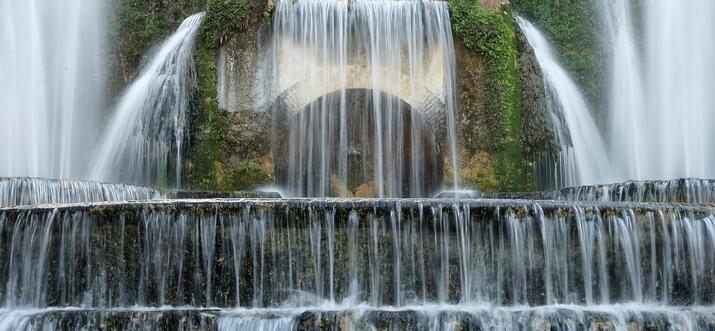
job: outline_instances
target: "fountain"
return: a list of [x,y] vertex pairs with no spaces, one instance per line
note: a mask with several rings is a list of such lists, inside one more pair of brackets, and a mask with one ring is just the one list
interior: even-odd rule
[[[534,51],[543,76],[545,99],[562,150],[546,165],[553,191],[489,193],[460,188],[457,133],[458,121],[455,56],[449,4],[443,1],[311,0],[279,0],[273,13],[270,48],[271,105],[266,109],[273,123],[273,163],[277,184],[294,198],[263,192],[191,192],[183,182],[184,162],[197,86],[193,59],[202,22],[211,10],[188,17],[174,33],[158,45],[116,106],[91,166],[91,178],[107,182],[0,176],[0,330],[59,330],[78,329],[159,330],[713,330],[715,322],[715,180],[691,178],[616,183],[624,168],[610,166],[632,157],[645,162],[628,164],[639,176],[658,172],[645,171],[646,154],[618,158],[604,143],[581,93],[540,31],[524,19],[516,18]],[[38,116],[38,125],[56,124],[48,114],[48,94],[57,93],[76,101],[73,91],[85,77],[73,69],[66,84],[53,85],[53,70],[34,65],[41,42],[26,45],[3,39],[14,53],[0,63],[0,74],[31,68],[27,79],[33,83],[46,79],[52,88],[41,85],[28,116]],[[75,177],[75,163],[42,162],[46,146],[37,142],[33,126],[17,146],[0,141],[0,175],[41,175],[58,178]],[[618,72],[633,90],[620,90],[613,107],[645,106],[636,81],[638,47],[633,47],[629,8],[619,0],[608,4],[616,48],[631,55],[619,59],[629,70]],[[0,36],[44,36],[68,31],[52,31],[40,23],[53,3],[37,0],[21,4],[0,0]],[[16,104],[15,86],[5,83],[0,90],[0,111]],[[703,118],[705,97],[699,88],[693,92],[693,118]],[[650,19],[679,6],[646,3]],[[66,6],[76,15],[99,8],[74,0]],[[66,34],[72,42],[58,49],[71,51],[93,40]],[[79,21],[72,15],[66,24],[84,31],[102,20]],[[62,123],[76,124],[69,113],[83,108],[61,103]],[[18,119],[28,114],[2,112],[0,119]],[[633,145],[641,146],[640,129],[633,129]],[[17,12],[38,14],[20,23]],[[64,140],[60,146],[79,153],[78,147]],[[634,107],[626,117],[633,118],[646,108]],[[653,63],[667,63],[668,58],[651,55]],[[221,92],[232,103],[230,88]],[[428,198],[448,185],[439,198]]]
[[[351,186],[363,186],[369,197],[411,197],[430,196],[441,183],[442,164],[440,146],[444,143],[444,153],[449,155],[455,186],[458,182],[455,112],[455,62],[450,22],[447,3],[437,1],[394,1],[386,2],[363,0],[350,2],[338,1],[294,1],[282,0],[277,3],[274,26],[274,90],[279,102],[274,108],[279,128],[287,127],[288,135],[279,137],[290,143],[273,154],[279,156],[277,170],[284,172],[277,175],[293,196],[349,196],[355,193]],[[356,171],[353,163],[362,163]],[[434,123],[444,123],[445,130]]]

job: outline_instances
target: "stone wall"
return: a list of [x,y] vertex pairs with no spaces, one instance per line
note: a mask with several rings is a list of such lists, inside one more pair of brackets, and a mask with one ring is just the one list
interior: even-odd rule
[[[270,101],[264,95],[265,80],[261,77],[269,71],[264,65],[269,57],[271,23],[269,19],[261,19],[266,12],[262,11],[269,4],[256,2],[245,23],[235,25],[234,30],[218,32],[207,30],[212,26],[225,26],[216,15],[207,17],[202,32],[204,42],[196,46],[201,49],[197,58],[197,65],[201,94],[199,106],[194,115],[193,137],[186,166],[187,181],[190,189],[217,191],[227,191],[250,190],[273,183],[273,165],[271,151],[272,132],[271,119],[267,111]],[[227,1],[242,8],[243,3],[239,1]]]
[[[171,32],[184,16],[199,10],[208,10],[197,55],[200,93],[192,113],[191,139],[186,166],[188,188],[206,190],[246,190],[273,183],[273,159],[271,148],[274,132],[268,110],[271,106],[269,78],[272,73],[271,62],[272,3],[258,0],[250,2],[235,0],[186,0],[172,5],[121,0],[116,9],[116,31],[118,43],[115,59],[115,85],[120,86],[129,82],[140,62],[140,55]],[[541,75],[530,48],[511,21],[510,5],[503,1],[482,0],[482,4],[465,0],[451,2],[457,66],[457,91],[460,167],[463,185],[487,191],[531,190],[535,187],[532,173],[534,155],[553,149],[553,133],[546,123]],[[445,181],[452,179],[451,166],[445,166]],[[225,14],[227,7],[235,8],[228,11],[238,18]],[[137,41],[128,46],[129,39]],[[240,20],[232,23],[221,20]]]
[[455,46],[457,54],[457,69],[460,138],[462,171],[462,184],[487,191],[526,191],[535,189],[535,182],[533,173],[535,156],[553,147],[553,136],[545,110],[543,85],[541,81],[541,74],[531,49],[513,22],[509,5],[489,6],[491,2],[484,5],[466,0],[455,0],[450,2],[452,7],[452,24],[455,35]]

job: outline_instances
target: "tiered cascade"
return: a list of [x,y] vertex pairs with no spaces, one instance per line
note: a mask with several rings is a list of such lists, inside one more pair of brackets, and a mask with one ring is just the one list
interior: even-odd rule
[[[280,0],[276,5],[273,34],[274,129],[289,133],[274,149],[277,178],[295,195],[321,198],[236,198],[245,193],[167,192],[131,185],[0,177],[0,330],[110,329],[149,330],[619,330],[715,330],[715,185],[712,180],[688,179],[589,186],[535,193],[473,194],[484,198],[425,199],[442,180],[442,166],[452,167],[453,182],[458,183],[455,119],[455,69],[448,3],[437,1],[376,1]],[[123,182],[181,186],[186,120],[194,87],[193,49],[203,13],[190,16],[160,47],[121,99],[93,167],[95,178]],[[609,172],[602,163],[606,154],[584,101],[540,33],[527,22],[520,20],[541,65],[555,123],[566,122],[569,129],[559,135],[564,150],[557,161],[568,169],[556,176],[555,186],[581,182],[602,182]],[[351,196],[366,191],[380,198],[366,199],[324,198],[333,195]],[[39,13],[24,26],[35,36]],[[34,66],[29,80],[42,80],[44,72]],[[37,166],[34,156],[17,160]],[[654,15],[667,6],[650,5]],[[0,10],[16,5],[0,0]],[[46,100],[40,97],[36,109],[43,110]],[[629,31],[616,39],[628,41]],[[81,42],[72,38],[71,51]],[[79,10],[74,0],[66,7]],[[175,199],[195,195],[203,199]],[[4,28],[0,36],[14,35]]]
[[[478,326],[493,325],[503,329],[522,323],[591,326],[595,323],[658,324],[674,329],[706,322],[715,289],[715,219],[712,206],[695,207],[641,204],[507,200],[259,200],[187,200],[66,205],[54,207],[18,207],[1,210],[0,221],[2,301],[9,312],[1,319],[51,324],[60,315],[96,321],[108,309],[116,314],[136,314],[137,305],[150,312],[163,309],[170,319],[186,308],[158,308],[194,306],[185,314],[199,314],[209,308],[220,325],[293,325],[307,323],[304,319],[347,319],[356,325],[407,323],[423,329],[450,329],[445,325]],[[82,307],[68,310],[36,310],[41,307]]]

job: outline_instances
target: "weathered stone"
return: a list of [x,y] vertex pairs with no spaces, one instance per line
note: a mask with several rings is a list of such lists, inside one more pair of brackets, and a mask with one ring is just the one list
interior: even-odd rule
[[514,24],[515,29],[517,52],[518,50],[518,63],[521,85],[522,111],[525,120],[522,123],[522,130],[526,146],[530,155],[537,155],[547,153],[555,153],[560,151],[556,134],[549,116],[547,105],[542,73],[533,49],[530,45],[524,34],[520,29],[518,24]]
[[[548,293],[558,302],[586,302],[583,278],[608,279],[608,293],[593,296],[609,295],[611,302],[631,302],[635,293],[648,296],[651,280],[645,280],[640,290],[631,290],[630,278],[622,276],[624,268],[653,278],[658,300],[676,304],[711,303],[715,292],[714,268],[683,257],[692,252],[702,252],[703,261],[715,260],[708,229],[713,223],[713,207],[630,203],[599,203],[509,200],[380,200],[245,199],[239,200],[190,200],[101,203],[0,209],[0,285],[0,301],[13,305],[78,306],[89,302],[93,307],[185,305],[228,307],[278,307],[290,301],[312,306],[331,299],[340,302],[349,298],[375,306],[392,305],[401,306],[415,302],[458,304],[481,298],[506,305],[517,304],[544,305]],[[635,255],[635,248],[642,264],[634,265],[624,259],[623,249]],[[600,257],[605,257],[604,275],[583,266],[602,264]],[[623,238],[644,238],[633,247],[623,242]],[[557,268],[568,268],[568,282]],[[582,245],[593,248],[594,254],[584,254]],[[603,246],[595,246],[595,236],[600,236]],[[600,286],[593,285],[593,293],[599,293]],[[674,262],[662,261],[663,254]],[[463,258],[472,256],[467,266]],[[673,243],[688,242],[687,247]],[[591,236],[586,229],[598,232]]]

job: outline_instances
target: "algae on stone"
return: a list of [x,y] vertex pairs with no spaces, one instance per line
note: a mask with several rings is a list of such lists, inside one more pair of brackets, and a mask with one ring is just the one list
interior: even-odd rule
[[[517,45],[511,13],[508,7],[504,7],[499,10],[489,10],[478,2],[466,0],[452,0],[452,26],[456,38],[457,52],[466,53],[458,48],[462,46],[479,56],[474,61],[481,65],[476,66],[460,65],[464,60],[458,54],[458,84],[462,91],[458,97],[460,109],[460,132],[465,150],[462,160],[469,162],[478,151],[482,157],[490,157],[493,161],[493,177],[487,181],[499,183],[496,188],[503,191],[518,190],[530,190],[534,188],[534,180],[531,174],[533,166],[524,152],[524,138],[522,128],[521,82],[517,64]],[[482,179],[464,177],[464,183],[477,183],[486,181]],[[481,187],[481,189],[493,189],[494,187]]]

